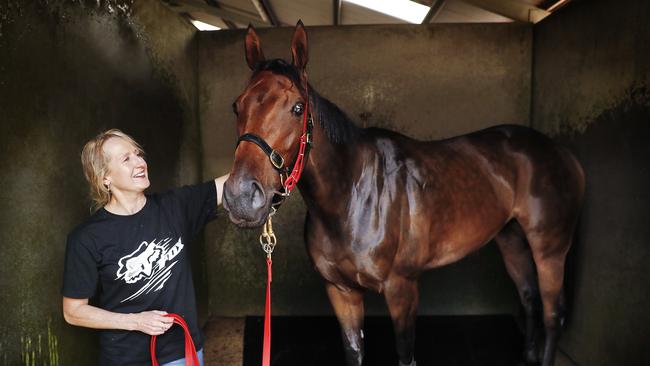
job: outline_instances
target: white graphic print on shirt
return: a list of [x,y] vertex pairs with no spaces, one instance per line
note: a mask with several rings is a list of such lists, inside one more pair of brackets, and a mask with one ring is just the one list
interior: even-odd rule
[[168,263],[180,253],[184,246],[180,237],[176,243],[170,248],[171,238],[165,238],[156,243],[155,239],[148,243],[144,240],[135,251],[121,258],[118,263],[119,267],[117,271],[117,280],[123,279],[126,283],[131,284],[136,283],[142,280],[145,281],[142,287],[132,295],[122,300],[121,302],[132,300],[141,295],[162,289],[165,283],[171,276],[171,270],[178,260]]

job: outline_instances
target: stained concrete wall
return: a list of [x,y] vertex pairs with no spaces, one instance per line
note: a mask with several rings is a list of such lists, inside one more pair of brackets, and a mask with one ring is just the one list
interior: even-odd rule
[[[96,365],[96,332],[66,325],[62,317],[60,293],[66,234],[88,216],[90,204],[79,158],[84,143],[103,129],[117,127],[134,136],[147,150],[153,191],[199,181],[201,159],[196,90],[196,46],[193,27],[155,1],[21,1],[0,1],[0,173],[0,241],[2,248],[0,259],[0,309],[0,365]],[[197,287],[205,305],[205,290],[199,275]]]
[[650,365],[650,354],[646,348],[650,339],[650,269],[650,229],[647,210],[650,199],[650,87],[650,28],[648,22],[650,3],[644,0],[601,0],[571,4],[534,27],[534,68],[532,125],[569,145],[583,164],[587,179],[586,199],[575,246],[570,254],[568,280],[570,311],[566,330],[560,347],[579,365]]
[[[309,80],[315,89],[338,105],[360,126],[379,126],[394,129],[419,139],[433,139],[446,137],[501,123],[529,124],[532,52],[532,29],[527,25],[503,24],[493,25],[376,26],[332,27],[308,27],[310,61],[308,65]],[[250,75],[244,56],[244,30],[203,33],[199,34],[200,110],[204,156],[204,173],[207,177],[230,171],[236,139],[235,120],[230,105],[243,90]],[[206,232],[209,275],[209,308],[212,314],[236,316],[263,313],[265,264],[258,242],[259,230],[238,230],[224,217]],[[461,314],[504,313],[516,311],[517,301],[514,287],[508,278],[496,248],[492,245],[456,264],[426,273],[421,283],[420,314]],[[302,232],[305,208],[297,193],[281,209],[273,222],[279,241],[274,256],[274,314],[332,314],[321,279],[312,267],[305,251]],[[266,57],[290,59],[290,41],[293,28],[259,30]],[[380,296],[368,294],[367,314],[386,314],[385,306]]]

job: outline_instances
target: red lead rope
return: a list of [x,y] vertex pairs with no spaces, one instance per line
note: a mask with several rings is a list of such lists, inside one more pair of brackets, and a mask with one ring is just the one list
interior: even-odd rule
[[271,336],[271,293],[272,271],[272,261],[270,257],[267,257],[266,261],[267,263],[267,277],[266,296],[265,309],[264,332],[263,348],[262,365],[265,366],[270,366],[270,358]]
[[[183,328],[185,336],[185,362],[186,366],[200,366],[196,350],[187,324],[182,317],[176,314],[169,313],[165,315],[174,319],[174,323],[179,325]],[[157,359],[156,354],[156,337],[155,335],[151,337],[150,347],[151,359],[153,366],[159,366]]]
[[297,183],[300,178],[302,172],[304,167],[305,161],[305,155],[306,147],[309,142],[309,133],[307,124],[309,112],[309,95],[307,89],[307,94],[305,110],[303,114],[303,132],[300,138],[300,142],[299,151],[297,158],[291,173],[284,182],[286,194],[290,193]]
[[[271,218],[270,216],[264,226],[264,231],[260,238],[260,241],[267,255],[266,261],[267,263],[267,277],[264,322],[264,333],[262,359],[262,366],[270,366],[271,344],[271,293],[272,271],[272,265],[271,254],[275,245],[275,236],[272,230]],[[294,189],[302,173],[305,163],[305,152],[310,139],[310,130],[308,127],[309,103],[309,97],[308,90],[306,90],[306,105],[303,117],[303,132],[300,138],[299,152],[290,175],[287,178],[284,183],[285,191],[287,195]]]

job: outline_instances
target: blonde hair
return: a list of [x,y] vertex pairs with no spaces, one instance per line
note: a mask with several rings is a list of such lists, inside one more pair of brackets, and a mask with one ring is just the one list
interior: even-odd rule
[[104,185],[103,179],[108,172],[108,164],[110,157],[106,155],[103,149],[103,144],[111,138],[121,138],[132,144],[140,153],[144,153],[142,147],[130,136],[117,129],[111,129],[101,133],[91,140],[86,143],[81,154],[81,161],[85,177],[89,184],[90,192],[90,197],[92,201],[92,211],[95,211],[104,206],[110,201],[111,194],[110,187]]

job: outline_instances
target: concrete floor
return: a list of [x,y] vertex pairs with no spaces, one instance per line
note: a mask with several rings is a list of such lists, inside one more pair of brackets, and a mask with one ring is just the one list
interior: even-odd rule
[[245,318],[213,318],[208,321],[204,328],[205,342],[204,350],[205,366],[242,366],[243,360],[243,347]]

